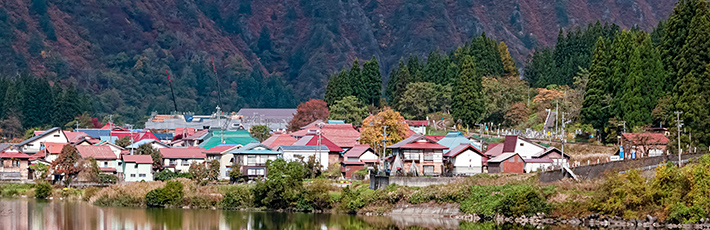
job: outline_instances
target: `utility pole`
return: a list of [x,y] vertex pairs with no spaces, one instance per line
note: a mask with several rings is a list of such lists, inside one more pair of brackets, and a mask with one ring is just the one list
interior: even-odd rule
[[[133,135],[133,125],[129,124],[125,124],[126,128],[127,126],[130,132],[130,137],[129,135],[131,145],[135,144],[134,143],[134,139],[132,133]],[[130,155],[134,155],[134,149],[136,148],[131,148],[131,150]]]
[[623,125],[623,132],[626,133],[626,121],[622,121]]
[[680,133],[680,129],[683,125],[683,120],[680,120],[680,114],[684,113],[681,111],[676,111],[674,112],[677,116],[677,119],[675,120],[677,128],[678,149],[678,162],[679,168],[681,165],[681,150]]
[[384,160],[386,153],[386,148],[387,136],[386,129],[389,127],[387,126],[383,126],[383,131],[382,148],[383,148],[381,153],[380,156],[383,173],[384,172],[386,171],[385,166]]

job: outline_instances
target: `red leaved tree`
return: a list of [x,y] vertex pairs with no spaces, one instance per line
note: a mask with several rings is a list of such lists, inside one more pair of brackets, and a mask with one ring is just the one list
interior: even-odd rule
[[300,104],[297,106],[297,111],[293,118],[289,123],[289,131],[295,131],[299,130],[304,126],[319,119],[325,121],[329,115],[329,111],[326,102],[322,100],[318,99],[312,99],[308,101]]
[[57,159],[52,162],[51,166],[55,174],[64,174],[68,176],[72,176],[77,174],[81,170],[77,165],[77,163],[81,158],[77,150],[74,146],[67,144],[62,149]]

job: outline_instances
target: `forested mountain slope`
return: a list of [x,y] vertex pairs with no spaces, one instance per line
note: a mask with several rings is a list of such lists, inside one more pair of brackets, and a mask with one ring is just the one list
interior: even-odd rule
[[571,28],[598,20],[616,23],[625,29],[635,25],[647,31],[670,14],[675,1],[661,0],[485,0],[481,1],[401,0],[382,1],[372,0],[264,0],[260,1],[228,0],[106,0],[84,1],[49,0],[0,0],[0,71],[11,78],[25,71],[65,86],[74,85],[82,92],[94,95],[92,104],[96,114],[117,114],[137,120],[153,111],[165,113],[173,110],[165,70],[170,72],[178,100],[179,110],[201,113],[213,111],[217,103],[217,92],[211,60],[215,62],[225,111],[234,111],[241,107],[293,107],[302,99],[323,97],[328,76],[352,62],[354,58],[369,59],[374,55],[378,58],[384,79],[401,57],[411,54],[424,55],[434,49],[449,51],[483,32],[494,39],[506,42],[513,57],[520,64],[537,47],[554,45],[560,28]]

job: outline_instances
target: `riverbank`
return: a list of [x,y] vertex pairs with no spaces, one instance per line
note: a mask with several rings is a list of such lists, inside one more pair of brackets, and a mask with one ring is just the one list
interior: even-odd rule
[[[610,173],[604,179],[576,182],[568,180],[544,184],[539,182],[534,174],[483,174],[463,179],[456,183],[423,187],[408,187],[392,185],[380,190],[370,190],[368,181],[356,182],[343,188],[333,185],[333,181],[322,179],[307,181],[264,181],[254,184],[222,185],[210,185],[202,186],[192,180],[181,178],[168,183],[159,181],[119,184],[104,188],[70,189],[55,189],[51,195],[56,199],[81,199],[98,206],[133,207],[145,207],[152,206],[193,209],[216,209],[267,210],[294,212],[325,212],[358,214],[363,216],[430,215],[445,209],[441,215],[464,220],[495,221],[522,223],[564,224],[609,227],[620,226],[659,226],[674,227],[694,223],[701,227],[707,226],[710,203],[710,156],[705,156],[681,168],[671,165],[663,165],[647,174],[632,170],[625,173]],[[23,195],[31,197],[32,189],[18,185],[2,185],[0,189],[0,195],[11,196]],[[403,211],[402,207],[417,207],[419,213]],[[458,213],[451,214],[452,209]]]

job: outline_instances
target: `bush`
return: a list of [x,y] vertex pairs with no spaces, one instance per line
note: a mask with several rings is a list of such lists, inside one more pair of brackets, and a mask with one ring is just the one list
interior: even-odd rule
[[300,193],[297,202],[296,208],[300,210],[321,210],[326,209],[331,207],[331,199],[328,193],[330,189],[330,185],[328,180],[324,179],[316,179]]
[[89,201],[91,198],[92,197],[98,193],[101,189],[96,187],[89,187],[85,189],[82,197],[84,201]]
[[99,174],[98,179],[100,184],[113,184],[117,183],[118,179],[118,177],[114,175],[108,174]]
[[52,188],[50,184],[48,183],[43,182],[35,185],[35,198],[40,199],[45,199],[50,196],[52,192]]
[[221,202],[222,208],[227,209],[232,209],[243,208],[252,206],[253,198],[252,193],[248,187],[242,186],[235,186],[235,188],[225,194]]
[[146,194],[145,199],[146,205],[152,207],[175,206],[182,204],[184,195],[183,190],[183,184],[180,182],[175,180],[171,180],[166,183],[165,187],[161,188],[154,189],[150,191]]
[[183,178],[192,179],[193,177],[191,173],[186,172],[182,173],[178,173],[168,170],[164,170],[159,172],[154,175],[154,179],[157,181],[167,181],[173,179],[179,178]]
[[509,185],[500,186],[486,185],[475,185],[470,188],[470,195],[461,204],[460,208],[463,213],[473,213],[485,215],[489,215],[502,214],[508,216],[533,215],[537,213],[549,213],[550,207],[542,193],[537,188],[530,185]]
[[5,197],[11,197],[16,196],[22,194],[28,194],[30,190],[34,187],[32,184],[18,184],[13,183],[9,184],[0,184],[0,196]]

